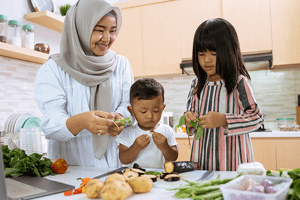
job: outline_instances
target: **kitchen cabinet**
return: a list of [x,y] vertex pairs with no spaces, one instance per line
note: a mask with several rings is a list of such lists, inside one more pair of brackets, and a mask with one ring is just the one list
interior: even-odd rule
[[222,13],[221,0],[209,0],[211,1],[203,0],[179,0],[180,14],[180,23],[178,29],[180,33],[181,51],[181,59],[186,58],[191,58],[192,54],[194,34],[199,25],[207,19],[218,18],[222,17]]
[[[252,1],[244,0],[238,0],[240,1],[232,0],[222,0],[222,6],[223,18],[229,21],[233,25],[237,32],[239,39],[242,53],[253,52],[268,52],[272,50],[271,24],[270,12],[270,5],[269,0],[250,0]],[[281,17],[281,15],[277,17]]]
[[277,170],[281,168],[295,169],[300,167],[299,152],[300,142],[300,138],[298,137],[295,138],[291,137],[265,138],[262,137],[258,138],[251,138],[254,154],[255,161],[257,161],[263,164],[266,170]]
[[189,137],[191,138],[176,138],[177,144],[178,142],[179,148],[178,157],[176,161],[190,161],[191,150],[193,139],[193,137]]
[[273,55],[274,59],[273,61],[274,65],[279,65],[277,66],[286,65],[292,65],[300,63],[300,39],[299,35],[300,29],[300,0],[291,0],[287,1],[281,0],[270,0],[271,16],[272,35],[273,47]]
[[115,4],[122,9],[123,17],[123,24],[118,37],[115,43],[111,48],[113,50],[122,55],[126,56],[132,65],[133,72],[135,77],[175,74],[180,74],[181,71],[179,67],[181,61],[180,28],[178,25],[179,17],[179,0],[168,0],[170,1],[162,0],[153,0],[144,4],[139,1],[134,1],[123,2]]

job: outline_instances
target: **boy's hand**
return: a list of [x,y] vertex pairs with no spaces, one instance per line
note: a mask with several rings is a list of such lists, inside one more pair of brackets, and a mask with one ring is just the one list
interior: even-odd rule
[[149,144],[150,142],[150,137],[146,134],[144,134],[136,138],[135,143],[134,141],[134,145],[135,145],[141,150],[145,149]]
[[227,120],[224,114],[212,111],[208,112],[208,113],[201,117],[199,117],[200,123],[202,126],[202,128],[211,129],[222,126],[225,127],[229,126],[228,125]]
[[165,149],[168,145],[167,138],[163,135],[157,132],[151,131],[153,140],[156,145],[160,150]]

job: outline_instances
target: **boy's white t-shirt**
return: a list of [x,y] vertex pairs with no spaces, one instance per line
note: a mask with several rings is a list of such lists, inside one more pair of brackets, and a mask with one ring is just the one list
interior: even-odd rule
[[[140,164],[139,165],[143,168],[156,168],[163,169],[164,167],[165,159],[163,155],[159,149],[157,147],[152,138],[152,134],[150,133],[150,129],[149,131],[145,131],[140,128],[137,123],[127,127],[117,136],[115,138],[118,143],[123,145],[129,148],[135,142],[136,138],[140,136],[140,135],[147,134],[151,139],[149,144],[145,149],[141,150],[136,159],[130,164],[124,166],[132,167],[134,163]],[[178,149],[178,144],[176,141],[173,129],[169,126],[168,125],[159,123],[159,125],[154,131],[159,133],[165,136],[169,145],[170,146],[174,146],[176,145]]]

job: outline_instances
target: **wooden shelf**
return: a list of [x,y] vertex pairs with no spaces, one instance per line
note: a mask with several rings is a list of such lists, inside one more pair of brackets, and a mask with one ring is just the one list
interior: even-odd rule
[[43,26],[59,32],[61,33],[63,28],[64,18],[64,17],[57,15],[54,13],[46,10],[44,11],[34,12],[26,14],[25,14],[24,18],[27,20]]
[[16,46],[9,44],[0,42],[0,56],[3,56],[18,59],[32,62],[37,63],[43,64],[48,60],[49,56],[49,54],[44,53],[21,47]]

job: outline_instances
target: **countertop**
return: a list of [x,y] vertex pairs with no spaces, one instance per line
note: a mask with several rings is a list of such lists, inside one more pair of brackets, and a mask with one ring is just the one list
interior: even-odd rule
[[[300,137],[300,131],[286,131],[272,130],[272,132],[262,132],[264,131],[256,132],[251,132],[250,135],[251,138],[264,137],[296,137]],[[187,134],[183,133],[175,133],[175,138],[187,138]]]
[[[69,166],[68,170],[64,174],[60,174],[53,176],[46,176],[47,179],[56,181],[72,185],[77,188],[81,185],[81,180],[75,180],[78,178],[91,178],[111,170],[113,169],[101,169],[97,168],[89,167]],[[177,199],[172,196],[178,191],[170,191],[160,187],[166,187],[170,184],[174,183],[174,187],[168,187],[173,188],[179,186],[177,182],[168,182],[162,183],[165,181],[159,180],[161,181],[154,182],[154,186],[150,192],[142,194],[135,194],[126,199],[131,200],[170,200]],[[70,196],[66,196],[62,193],[52,195],[43,197],[36,199],[43,200],[47,200],[51,199],[60,200],[75,200],[84,199],[88,200],[89,198],[83,193]],[[214,173],[209,179],[216,179],[219,174],[221,179],[236,177],[237,173],[236,172],[216,171]],[[200,170],[194,170],[196,171],[188,172],[184,173],[187,178],[187,174],[189,174],[191,178],[195,178],[198,174],[202,174],[206,171]],[[99,180],[105,181],[106,176],[105,178]],[[163,171],[162,169],[156,171]],[[196,181],[195,179],[190,181]],[[184,184],[186,184],[183,180]]]

